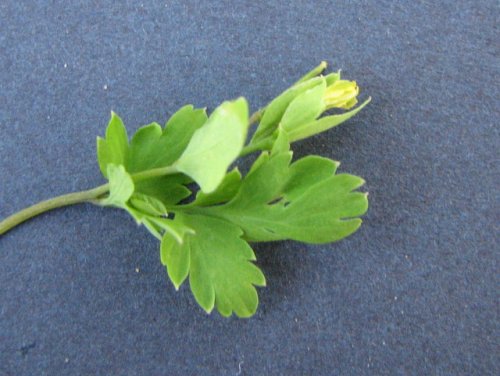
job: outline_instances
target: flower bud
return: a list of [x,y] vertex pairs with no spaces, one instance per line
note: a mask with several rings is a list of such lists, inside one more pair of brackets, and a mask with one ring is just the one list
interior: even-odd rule
[[323,99],[325,103],[327,109],[336,108],[349,109],[356,105],[358,101],[356,97],[359,93],[359,88],[355,81],[337,80],[331,85],[326,88],[325,93]]

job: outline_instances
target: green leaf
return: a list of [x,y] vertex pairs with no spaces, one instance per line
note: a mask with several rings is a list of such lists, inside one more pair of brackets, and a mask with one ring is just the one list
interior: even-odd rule
[[266,153],[261,154],[259,165],[244,178],[235,197],[227,204],[199,209],[196,213],[203,213],[225,219],[239,226],[244,232],[244,238],[250,241],[266,241],[290,239],[311,243],[322,243],[335,241],[347,236],[356,230],[362,222],[358,217],[367,211],[367,194],[353,191],[365,182],[360,178],[348,174],[334,175],[338,163],[321,157],[309,156],[301,159],[290,165],[291,152],[282,152],[270,156]]
[[179,219],[188,226],[195,230],[196,235],[187,235],[186,240],[182,245],[176,244],[168,235],[162,242],[162,259],[165,263],[170,277],[177,289],[189,273],[190,286],[194,296],[199,305],[209,314],[215,305],[222,316],[230,316],[233,311],[238,317],[250,317],[255,313],[258,303],[258,298],[255,286],[265,286],[265,278],[261,271],[250,261],[255,261],[255,256],[249,245],[241,238],[242,232],[237,226],[220,219],[197,215],[179,215]]
[[306,74],[299,79],[295,84],[296,85],[306,81],[320,74],[326,69],[328,65],[326,61],[321,61],[321,63],[316,67]]
[[248,106],[245,98],[240,98],[234,101],[225,102],[214,111],[204,125],[194,133],[184,152],[174,165],[178,171],[185,173],[196,181],[204,193],[213,192],[222,181],[230,164],[237,158],[245,142],[248,125]]
[[166,166],[170,165],[179,158],[189,143],[194,133],[203,126],[208,119],[205,108],[199,109],[194,109],[192,105],[188,105],[183,107],[173,115],[166,124],[164,133],[164,137],[168,138],[169,142],[167,146],[170,151],[170,156],[162,161],[159,165]]
[[150,214],[145,213],[128,203],[122,207],[135,219],[135,220],[138,225],[144,225],[147,230],[154,236],[159,240],[161,240],[163,235],[162,234],[162,228],[154,223],[154,222],[150,220],[152,218]]
[[107,127],[106,132],[105,139],[98,137],[97,140],[97,157],[100,169],[103,175],[107,178],[107,168],[108,164],[123,165],[125,161],[128,145],[128,138],[125,126],[119,116],[113,112],[111,114],[111,118]]
[[162,146],[160,141],[167,141],[166,137],[161,140],[163,132],[161,126],[155,122],[138,129],[131,139],[129,149],[126,160],[126,167],[129,172],[135,173],[162,166],[156,166],[155,161],[162,156],[171,153],[169,149]]
[[[114,112],[107,128],[105,139],[98,138],[97,143],[98,160],[103,175],[107,176],[106,168],[108,164],[122,164],[130,174],[139,173],[151,169],[170,166],[181,156],[195,131],[201,127],[207,120],[205,109],[194,109],[192,105],[186,105],[177,111],[169,120],[163,130],[156,122],[142,127],[133,135],[129,146],[126,130],[121,119]],[[191,191],[184,186],[192,180],[180,174],[147,179],[137,182],[135,188],[136,192],[145,194],[161,201],[166,205],[173,205],[190,195]]]
[[320,84],[325,80],[321,77],[315,77],[297,85],[295,85],[285,91],[269,103],[265,110],[258,127],[251,141],[255,143],[264,139],[271,135],[277,128],[280,121],[288,106],[297,96],[310,89]]
[[339,240],[351,234],[358,229],[361,224],[361,219],[355,217],[362,215],[366,212],[368,205],[366,193],[350,192],[365,183],[361,178],[346,174],[339,174],[324,180],[314,185],[302,195],[284,207],[280,206],[281,212],[277,210],[274,217],[277,223],[274,230],[283,237],[310,243],[325,243]]
[[180,156],[188,144],[195,131],[199,129],[207,120],[205,109],[195,109],[190,104],[179,109],[169,120],[163,130],[159,124],[153,123],[145,126],[139,129],[132,138],[126,160],[125,167],[131,173],[135,173],[155,168],[166,167],[174,163]]
[[163,234],[169,233],[172,238],[180,244],[182,244],[186,234],[195,232],[192,229],[175,220],[167,218],[167,212],[162,202],[152,197],[142,194],[134,193],[127,204],[123,206],[136,221],[138,224],[142,224],[147,228],[150,233],[161,241],[164,236]]
[[346,112],[342,114],[327,116],[311,122],[304,123],[290,130],[288,134],[291,142],[293,142],[307,138],[319,133],[323,132],[340,124],[351,118],[364,108],[371,100],[369,97],[365,102],[356,108],[350,111]]
[[236,210],[254,207],[257,204],[270,202],[278,197],[282,191],[288,179],[288,166],[291,159],[291,152],[281,153],[271,157],[266,151],[257,161],[260,166],[249,173],[244,179],[236,196],[228,204],[216,207],[222,210],[229,209],[236,209]]
[[[322,243],[336,241],[356,231],[368,206],[367,194],[355,191],[365,182],[361,178],[347,174],[337,174],[338,162],[312,154],[293,162],[290,143],[329,129],[352,117],[370,101],[349,112],[317,119],[327,108],[338,107],[347,108],[357,99],[348,97],[359,93],[355,82],[348,82],[352,92],[336,87],[328,88],[340,79],[340,72],[319,76],[327,64],[323,62],[273,100],[263,111],[261,120],[250,144],[244,147],[248,128],[248,105],[244,97],[222,103],[208,118],[204,109],[195,109],[190,105],[183,107],[171,117],[164,128],[156,123],[142,126],[129,141],[122,120],[113,112],[104,138],[97,138],[97,152],[100,169],[109,180],[109,195],[100,203],[123,208],[161,242],[160,259],[177,290],[188,277],[193,295],[200,306],[209,314],[215,306],[222,316],[249,317],[255,313],[258,303],[256,286],[265,286],[265,276],[254,263],[255,256],[248,242],[292,239],[309,243]],[[256,151],[262,151],[243,179],[237,167],[227,172],[238,156],[245,155]],[[192,183],[197,183],[200,189],[193,200],[184,200],[191,196]],[[335,99],[336,90],[345,96],[345,102]]]
[[148,215],[157,216],[164,216],[168,214],[164,204],[159,200],[151,196],[146,195],[142,193],[134,193],[130,199],[130,204],[135,208]]
[[321,82],[312,88],[307,90],[296,97],[288,106],[281,120],[280,125],[285,131],[289,132],[301,124],[310,122],[316,119],[325,110],[326,106],[323,100],[326,87],[326,83],[323,78]]
[[[271,155],[277,155],[275,154],[285,153],[289,152],[290,148],[290,144],[288,135],[286,131],[284,131],[280,126],[274,136],[275,138],[271,151]],[[253,166],[252,164],[252,169],[256,169],[258,167],[258,163],[256,167],[255,162]]]
[[337,81],[341,79],[341,72],[340,70],[337,72],[331,73],[325,76],[324,75],[326,82],[327,86],[329,86],[333,84]]
[[166,232],[161,241],[161,261],[163,265],[167,267],[167,272],[170,279],[174,285],[177,291],[189,274],[190,260],[190,254],[188,240],[184,243],[179,243],[172,233]]
[[124,207],[127,202],[134,192],[134,184],[132,179],[129,174],[125,170],[125,168],[121,165],[108,164],[107,169],[107,174],[109,181],[109,196],[100,202],[104,205],[110,205],[120,207]]
[[286,184],[283,191],[286,197],[287,201],[292,201],[306,193],[307,189],[319,182],[328,178],[334,175],[339,165],[339,163],[327,158],[314,155],[309,155],[293,163],[290,167]]
[[195,234],[195,231],[191,228],[187,226],[179,220],[175,219],[171,219],[163,218],[153,217],[148,219],[153,222],[157,226],[167,233],[168,233],[175,239],[178,244],[183,244],[185,240],[186,234]]
[[226,202],[230,200],[235,196],[238,191],[241,181],[241,174],[237,168],[235,168],[230,172],[226,174],[226,175],[216,190],[211,193],[207,194],[201,191],[198,192],[195,201],[191,204],[199,206],[208,206],[222,203]]
[[162,176],[139,181],[135,183],[136,187],[136,191],[153,197],[161,201],[166,206],[174,205],[191,195],[191,191],[184,185],[192,180],[181,174],[175,174],[173,175]]
[[[265,151],[261,153],[253,163],[247,175],[249,175],[255,171],[263,164],[268,161],[269,157],[269,152],[267,151]],[[276,143],[272,146],[277,145],[278,149],[279,147],[279,145],[276,141]],[[287,146],[289,149],[289,144]]]
[[[142,127],[135,133],[130,142],[125,144],[125,150],[122,154],[122,162],[129,173],[133,174],[156,168],[167,167],[174,163],[180,156],[188,144],[194,132],[206,122],[207,118],[205,109],[194,109],[192,105],[186,105],[177,111],[169,120],[163,130],[156,122]],[[184,186],[192,180],[181,174],[177,174],[148,179],[137,182],[135,188],[136,192],[142,193],[162,201],[164,205],[174,205],[191,194],[191,191]],[[119,117],[115,117],[108,128],[107,135],[117,133]],[[104,140],[98,141],[98,150],[107,150],[102,147]],[[119,124],[123,125],[120,120]]]

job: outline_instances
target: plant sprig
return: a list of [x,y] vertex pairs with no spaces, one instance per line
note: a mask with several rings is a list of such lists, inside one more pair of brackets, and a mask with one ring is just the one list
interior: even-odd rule
[[[371,99],[355,108],[359,91],[355,82],[342,80],[339,72],[322,75],[327,63],[322,63],[273,100],[264,108],[249,117],[248,104],[244,98],[224,102],[208,116],[205,110],[186,105],[173,114],[164,127],[154,123],[141,127],[129,140],[125,126],[117,114],[112,113],[104,138],[97,138],[97,156],[100,169],[108,183],[90,190],[72,193],[44,201],[21,211],[0,222],[0,234],[4,234],[12,228],[28,219],[51,209],[83,202],[123,209],[160,241],[160,258],[177,290],[188,277],[192,293],[200,306],[209,314],[215,306],[221,315],[230,316],[233,312],[240,317],[251,317],[256,311],[259,300],[255,286],[265,286],[266,282],[262,272],[255,264],[255,255],[249,243],[290,239],[307,243],[325,243],[340,240],[356,231],[368,206],[367,194],[355,190],[365,183],[361,178],[347,174],[337,174],[338,162],[313,154],[292,162],[291,144],[339,125],[359,112]],[[260,153],[244,177],[236,167],[230,169],[238,158],[255,152]],[[322,116],[331,108],[347,109],[344,113]],[[256,123],[256,129],[247,143],[247,137],[250,127]]]

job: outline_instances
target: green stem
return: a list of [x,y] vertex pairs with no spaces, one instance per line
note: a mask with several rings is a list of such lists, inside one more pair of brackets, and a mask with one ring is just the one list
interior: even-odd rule
[[262,108],[252,114],[249,119],[249,126],[250,126],[259,121],[261,121],[260,120],[265,108]]
[[89,202],[108,192],[109,188],[109,184],[105,184],[98,187],[88,190],[61,195],[38,203],[22,210],[8,217],[0,222],[0,236],[14,227],[31,218],[50,210],[79,203]]
[[245,146],[241,151],[239,157],[243,157],[256,151],[269,150],[271,149],[273,144],[271,139],[265,139],[261,141],[256,143],[255,144],[251,143]]
[[165,175],[169,175],[173,174],[178,173],[174,166],[166,166],[168,167],[164,167],[152,169],[144,171],[134,174],[131,176],[134,182],[136,182],[144,180],[151,178]]
[[[22,210],[8,217],[0,222],[0,235],[2,235],[16,226],[29,219],[48,211],[62,207],[82,203],[88,203],[99,204],[98,198],[109,192],[109,184],[105,184],[92,189],[70,193],[55,197],[38,203]],[[158,168],[145,171],[132,175],[132,179],[136,182],[154,177],[173,174],[178,172],[171,166],[168,167]]]
[[[0,222],[0,235],[4,234],[11,229],[29,219],[48,211],[62,207],[82,203],[90,203],[99,205],[99,198],[109,192],[109,184],[105,184],[92,189],[62,195],[38,203],[22,210],[6,218]],[[157,168],[145,171],[132,175],[132,179],[136,182],[155,177],[173,174],[179,172],[172,166]],[[270,146],[261,142],[255,145],[249,144],[243,149],[240,156],[246,155],[258,150],[262,150]],[[249,120],[249,126],[259,121],[262,114],[263,108],[253,114]]]

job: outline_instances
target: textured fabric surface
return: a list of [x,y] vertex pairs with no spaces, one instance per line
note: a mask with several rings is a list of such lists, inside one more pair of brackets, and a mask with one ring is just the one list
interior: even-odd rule
[[186,284],[176,293],[159,261],[158,242],[122,212],[83,205],[57,210],[30,221],[0,238],[0,375],[369,375],[380,374],[499,375],[498,243],[499,49],[499,6],[497,1],[294,1],[290,2],[206,1],[3,1],[0,5],[0,218],[42,199],[103,184],[95,158],[95,136],[103,134],[111,109],[122,116],[130,132],[151,121],[163,122],[180,106],[188,102],[211,109],[224,100],[244,94],[256,110],[324,58],[361,86],[362,98],[373,96],[373,102],[347,125],[294,145],[295,156],[315,153],[342,161],[341,170],[365,177],[371,205],[360,232],[336,244],[313,246],[290,242],[255,245],[258,263],[268,278],[268,286],[260,290],[260,310],[251,320],[225,319],[216,314],[206,315],[196,304]]

